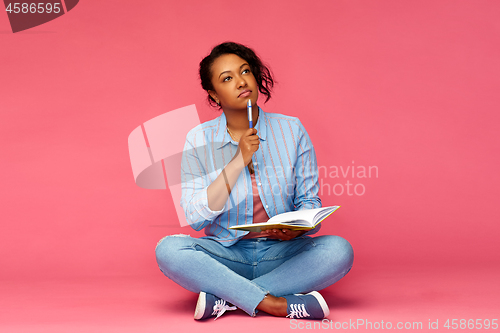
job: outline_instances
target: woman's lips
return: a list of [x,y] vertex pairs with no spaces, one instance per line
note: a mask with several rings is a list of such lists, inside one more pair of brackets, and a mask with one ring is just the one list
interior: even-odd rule
[[250,95],[252,91],[250,90],[244,90],[244,91],[240,93],[238,97],[240,98],[241,97],[246,97],[250,96]]

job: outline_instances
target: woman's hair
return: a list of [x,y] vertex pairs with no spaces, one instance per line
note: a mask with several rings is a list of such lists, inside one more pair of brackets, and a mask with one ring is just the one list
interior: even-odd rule
[[[266,103],[271,97],[271,91],[274,85],[274,81],[270,69],[262,63],[260,59],[253,50],[241,44],[230,42],[225,42],[214,47],[209,55],[204,58],[200,63],[199,70],[199,74],[201,81],[202,88],[206,91],[210,90],[214,90],[211,79],[212,79],[212,74],[211,70],[214,62],[217,58],[225,54],[234,54],[247,61],[259,87],[259,91],[266,96]],[[207,98],[210,105],[217,106],[215,100],[208,94]]]

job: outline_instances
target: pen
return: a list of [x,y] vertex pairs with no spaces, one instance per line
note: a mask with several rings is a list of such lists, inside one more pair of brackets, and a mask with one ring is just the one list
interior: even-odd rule
[[[247,102],[247,109],[249,124],[249,128],[251,129],[253,128],[253,124],[252,109],[251,101],[250,98]],[[248,166],[250,172],[253,173],[254,173],[252,163],[251,161],[250,164]]]
[[249,128],[253,128],[253,124],[252,109],[251,100],[249,99],[247,103],[247,108],[249,123]]

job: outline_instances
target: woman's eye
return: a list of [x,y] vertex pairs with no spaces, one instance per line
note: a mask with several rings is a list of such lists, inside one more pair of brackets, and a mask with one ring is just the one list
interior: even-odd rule
[[229,76],[227,77],[225,77],[223,81],[226,82],[224,81],[228,81],[232,78]]
[[245,69],[242,73],[243,74],[248,73],[251,71],[249,69]]

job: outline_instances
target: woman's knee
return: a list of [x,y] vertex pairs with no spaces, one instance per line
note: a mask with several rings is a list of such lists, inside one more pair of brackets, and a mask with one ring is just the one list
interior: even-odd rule
[[320,238],[323,238],[319,243],[328,248],[328,252],[331,254],[331,258],[338,262],[340,262],[344,265],[350,268],[352,265],[354,257],[353,249],[350,243],[345,239],[339,236],[329,235],[327,236],[320,236]]
[[179,252],[182,248],[186,248],[186,246],[190,246],[192,243],[191,237],[188,235],[184,235],[181,234],[177,235],[173,235],[167,236],[161,239],[157,244],[155,250],[156,258],[157,262],[162,270],[168,266],[174,265],[176,261],[180,259]]

